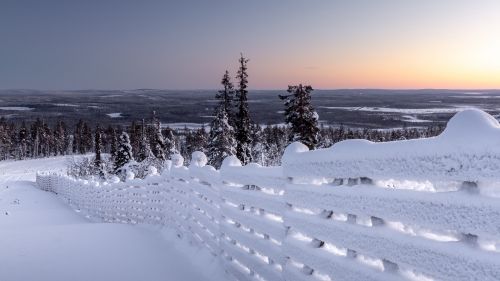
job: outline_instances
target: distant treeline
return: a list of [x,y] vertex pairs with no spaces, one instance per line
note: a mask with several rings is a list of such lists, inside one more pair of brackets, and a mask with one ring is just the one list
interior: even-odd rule
[[[40,119],[30,124],[23,123],[19,126],[0,117],[0,156],[1,160],[13,159],[17,160],[62,155],[76,155],[94,152],[95,124],[91,125],[81,120],[74,128],[68,128],[63,121],[59,121],[55,126],[50,127]],[[376,142],[421,138],[435,136],[442,132],[444,126],[438,125],[425,128],[416,128],[383,130],[367,129],[353,129],[342,126],[338,127],[320,126],[319,128],[317,148],[326,148],[340,141],[348,139],[365,139]],[[269,125],[267,126],[252,126],[252,147],[253,161],[263,165],[279,165],[281,156],[286,146],[290,143],[289,136],[291,132],[289,126]],[[180,153],[188,162],[192,152],[197,151],[207,152],[210,134],[209,128],[191,129],[187,128],[175,130],[167,127],[161,130],[168,153]],[[124,131],[129,134],[134,157],[138,157],[139,143],[143,129],[142,121],[133,122],[127,127],[114,127],[110,126],[102,130],[102,152],[110,153],[114,136],[120,135]],[[148,117],[144,130],[147,132],[152,123],[152,117]],[[146,137],[151,143],[151,136]]]

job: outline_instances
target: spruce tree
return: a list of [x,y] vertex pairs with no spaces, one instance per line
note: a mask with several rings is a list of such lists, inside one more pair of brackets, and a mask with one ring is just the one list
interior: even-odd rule
[[28,155],[28,133],[26,125],[24,121],[23,120],[21,127],[19,131],[19,151],[20,149],[19,157],[21,160],[26,158]]
[[73,153],[76,154],[76,153],[83,154],[82,148],[81,145],[82,141],[81,140],[83,133],[83,120],[80,119],[76,125],[75,130],[73,136]]
[[163,146],[165,154],[169,157],[174,154],[179,154],[177,147],[175,134],[174,136],[174,130],[168,127],[163,130],[163,134],[158,135],[161,136],[163,141]]
[[209,164],[217,168],[219,168],[225,157],[237,154],[236,153],[236,144],[234,136],[234,130],[230,123],[227,106],[230,102],[231,95],[228,94],[228,89],[232,89],[233,86],[228,76],[227,70],[221,82],[223,86],[224,90],[219,91],[215,98],[219,100],[219,103],[214,113],[215,117],[211,124],[210,137],[209,136],[208,148]]
[[131,125],[129,129],[129,134],[132,148],[134,157],[137,158],[139,152],[139,148],[141,140],[141,126],[134,120]]
[[110,150],[111,160],[114,161],[115,161],[118,149],[118,139],[116,129],[110,126],[108,129],[108,134],[110,137]]
[[93,141],[92,131],[91,127],[86,123],[88,122],[84,122],[83,125],[81,141],[81,144],[80,144],[82,148],[81,151],[82,154],[87,153],[92,151]]
[[67,144],[67,138],[65,125],[63,121],[58,121],[56,125],[56,127],[54,131],[55,153],[56,155],[59,154],[63,155],[66,154]]
[[140,162],[145,161],[143,160],[154,158],[154,156],[151,150],[149,142],[147,139],[147,137],[145,129],[145,123],[143,118],[142,125],[140,139],[138,153],[137,157],[137,161]]
[[119,140],[115,158],[114,161],[114,170],[116,174],[119,174],[123,172],[123,167],[128,163],[134,160],[133,158],[129,135],[125,132],[125,131],[121,133]]
[[234,126],[233,105],[233,103],[235,92],[233,84],[230,80],[231,79],[228,70],[226,70],[223,76],[221,83],[223,85],[223,89],[218,91],[216,95],[216,99],[218,99],[222,101],[225,110],[229,118],[230,124],[232,126]]
[[167,159],[166,152],[166,143],[164,138],[161,132],[160,128],[155,128],[155,133],[153,136],[153,143],[152,150],[154,155],[160,163],[162,163]]
[[94,163],[95,173],[100,176],[98,177],[104,178],[105,175],[104,170],[104,162],[103,162],[101,154],[102,150],[102,133],[101,129],[99,125],[97,125],[95,132],[94,144],[95,150],[95,156]]
[[287,89],[288,95],[280,95],[280,99],[284,100],[285,110],[285,122],[291,126],[291,132],[289,140],[292,141],[300,141],[311,149],[315,148],[318,142],[318,134],[319,130],[318,125],[318,116],[311,103],[311,93],[313,90],[311,86],[304,86],[300,84],[297,86],[289,86],[288,91]]
[[251,150],[252,146],[251,131],[251,120],[249,114],[247,91],[248,83],[247,64],[249,60],[243,57],[242,53],[239,62],[239,69],[236,77],[238,81],[238,88],[236,91],[236,105],[237,109],[234,122],[235,128],[235,135],[237,146],[236,151],[236,155],[244,165],[250,163],[252,160],[252,154]]

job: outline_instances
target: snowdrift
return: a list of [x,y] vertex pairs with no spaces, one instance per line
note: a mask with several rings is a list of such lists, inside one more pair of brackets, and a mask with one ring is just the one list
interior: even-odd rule
[[295,142],[286,149],[283,161],[286,176],[295,177],[316,177],[337,178],[356,177],[387,178],[396,179],[463,180],[471,181],[497,179],[500,168],[500,125],[492,116],[480,110],[470,109],[458,113],[450,120],[442,134],[433,138],[377,143],[364,140],[348,140],[337,143],[330,148],[310,151],[303,145]]
[[264,167],[254,164],[244,166],[234,157],[226,158],[220,171],[206,165],[206,155],[196,151],[189,167],[182,166],[179,157],[173,157],[172,165],[160,175],[125,182],[101,183],[78,180],[55,174],[39,174],[36,179],[40,188],[56,193],[77,210],[97,221],[159,225],[171,228],[192,244],[207,248],[215,256],[219,257],[227,272],[238,280],[341,280],[348,281],[371,280],[500,280],[500,175],[500,126],[494,118],[479,110],[466,110],[452,118],[443,134],[435,138],[385,143],[374,143],[357,140],[344,141],[326,149],[310,151],[300,143],[291,144],[283,155],[283,167]]

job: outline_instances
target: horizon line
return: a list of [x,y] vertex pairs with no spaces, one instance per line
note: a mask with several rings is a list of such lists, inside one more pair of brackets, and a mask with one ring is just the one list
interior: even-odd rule
[[[221,89],[201,88],[185,88],[181,89],[167,88],[122,88],[100,88],[64,89],[44,89],[22,88],[0,88],[0,91],[29,91],[52,92],[66,92],[89,91],[218,91]],[[366,90],[368,91],[373,90],[402,91],[500,91],[500,88],[373,88],[369,87],[351,88],[313,88],[314,91],[343,91]],[[286,91],[286,88],[249,88],[248,91]]]

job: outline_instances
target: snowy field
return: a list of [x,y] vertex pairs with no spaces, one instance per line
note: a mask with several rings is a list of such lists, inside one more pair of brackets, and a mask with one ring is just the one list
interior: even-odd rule
[[224,280],[225,276],[218,264],[205,250],[195,248],[178,239],[170,231],[120,224],[93,223],[71,209],[54,194],[42,191],[35,187],[35,179],[36,171],[63,171],[66,160],[63,156],[54,158],[11,162],[11,161],[0,162],[0,281],[56,281],[79,280],[83,281],[138,280],[152,281],[161,280],[181,281],[186,280]]

